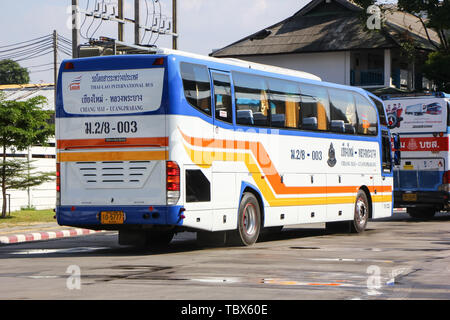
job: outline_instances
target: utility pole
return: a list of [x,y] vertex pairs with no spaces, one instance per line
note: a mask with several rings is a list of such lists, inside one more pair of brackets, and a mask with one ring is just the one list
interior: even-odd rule
[[173,27],[172,32],[173,33],[172,38],[172,47],[175,51],[176,50],[178,49],[177,42],[178,37],[177,32],[177,0],[172,0],[172,23]]
[[135,19],[134,23],[135,27],[135,44],[138,45],[140,44],[141,35],[140,28],[140,0],[135,0]]
[[78,47],[80,42],[79,31],[79,25],[78,12],[79,14],[78,0],[72,0],[72,57],[74,58],[78,58]]
[[[118,22],[118,40],[122,42],[124,41],[124,23],[122,22]],[[118,0],[118,14],[117,18],[120,20],[122,20],[124,19],[124,15],[123,13],[124,9],[123,0]]]
[[53,35],[53,49],[54,67],[54,95],[55,107],[56,105],[56,98],[57,96],[56,91],[57,81],[58,71],[57,58],[58,40],[58,35],[56,30],[54,30]]

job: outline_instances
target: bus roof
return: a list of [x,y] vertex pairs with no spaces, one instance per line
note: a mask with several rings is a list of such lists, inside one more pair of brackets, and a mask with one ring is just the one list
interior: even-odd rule
[[256,63],[239,59],[231,58],[216,58],[187,52],[183,51],[164,48],[159,48],[156,50],[156,54],[171,54],[183,56],[191,58],[206,60],[213,62],[220,63],[225,63],[231,65],[242,67],[249,68],[257,70],[284,74],[318,81],[322,81],[322,79],[314,74],[285,68]]

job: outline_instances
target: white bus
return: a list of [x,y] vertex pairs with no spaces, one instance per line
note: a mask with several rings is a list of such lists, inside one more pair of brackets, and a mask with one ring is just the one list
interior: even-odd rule
[[427,219],[432,218],[438,210],[448,209],[450,196],[450,185],[448,122],[448,107],[450,96],[443,93],[429,93],[431,94],[395,95],[382,96],[386,109],[390,128],[393,133],[400,135],[402,158],[400,165],[394,171],[394,207],[405,208],[412,218]]
[[362,89],[323,82],[319,78],[305,73],[233,60],[224,60],[163,49],[153,55],[131,55],[85,58],[64,61],[60,69],[56,112],[58,191],[57,220],[59,224],[86,228],[118,230],[120,244],[161,244],[170,242],[175,232],[196,230],[200,238],[218,234],[231,243],[250,245],[254,243],[263,229],[279,229],[286,225],[323,222],[331,229],[347,228],[357,232],[363,232],[369,219],[388,217],[392,214],[393,170],[390,143],[390,135],[382,102]]

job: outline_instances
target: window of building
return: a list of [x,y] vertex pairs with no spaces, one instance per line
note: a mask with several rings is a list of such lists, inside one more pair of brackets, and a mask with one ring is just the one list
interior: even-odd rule
[[268,81],[268,85],[270,94],[271,126],[281,128],[298,128],[300,112],[300,94],[298,84],[294,82],[269,78]]
[[328,94],[327,90],[325,88],[313,85],[305,84],[300,84],[301,98],[300,118],[301,122],[300,128],[306,130],[314,130],[325,131],[329,129],[330,110]]
[[230,123],[232,123],[232,108],[231,87],[230,80],[228,75],[213,72],[212,74],[214,90],[215,112],[215,117],[216,119]]
[[358,124],[357,133],[365,135],[377,135],[377,129],[378,123],[377,114],[375,109],[369,101],[359,94],[355,94],[356,107],[358,118]]
[[206,114],[211,115],[211,91],[208,70],[206,66],[188,63],[181,63],[180,66],[185,96],[188,102],[193,106]]
[[343,90],[333,89],[329,89],[331,118],[330,130],[333,132],[355,134],[357,127],[357,117],[355,104],[354,99],[352,93]]
[[233,78],[235,91],[236,107],[236,123],[244,125],[265,126],[269,126],[269,101],[268,92],[265,81],[265,78],[241,73],[233,73]]

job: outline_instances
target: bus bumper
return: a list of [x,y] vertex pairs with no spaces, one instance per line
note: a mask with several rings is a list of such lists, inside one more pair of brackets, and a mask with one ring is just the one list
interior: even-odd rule
[[449,206],[450,193],[445,191],[394,191],[394,207],[397,208],[420,207],[425,208],[436,208],[437,210],[441,210]]
[[[183,222],[183,217],[182,213],[185,209],[181,206],[95,206],[56,206],[56,217],[59,225],[80,227],[97,230],[118,230],[128,226],[147,225],[170,226],[182,226]],[[100,220],[100,212],[116,211],[123,212],[124,216],[123,224],[102,224]]]

